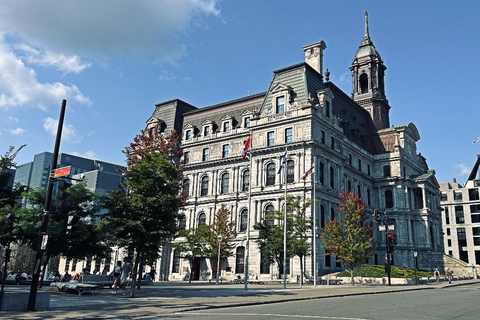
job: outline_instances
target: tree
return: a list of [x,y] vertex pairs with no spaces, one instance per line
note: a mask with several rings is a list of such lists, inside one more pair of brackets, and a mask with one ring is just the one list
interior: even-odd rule
[[[233,255],[233,250],[235,246],[232,241],[236,238],[235,225],[235,221],[229,221],[230,213],[225,204],[222,204],[220,209],[215,213],[214,222],[211,224],[199,229],[199,233],[206,245],[205,251],[205,255],[211,259],[211,261],[217,261],[218,259],[219,241],[220,243],[220,271],[221,269],[221,259],[229,257]],[[221,235],[221,241],[218,240]],[[213,271],[213,263],[212,265],[212,273]]]
[[[139,157],[132,160],[131,165],[125,173],[127,191],[122,190],[111,192],[108,197],[103,197],[103,207],[108,210],[104,217],[104,221],[109,231],[111,243],[128,249],[137,253],[135,261],[134,276],[134,287],[141,254],[147,253],[149,257],[158,256],[158,248],[163,244],[168,242],[177,232],[177,221],[180,216],[177,211],[183,203],[180,194],[180,184],[181,170],[177,168],[168,155],[154,152],[146,153],[139,151]],[[134,296],[133,289],[130,296]]]
[[8,150],[4,155],[0,156],[0,208],[1,208],[7,205],[14,206],[18,198],[23,190],[23,187],[19,186],[15,186],[14,188],[9,188],[8,185],[10,179],[12,175],[8,170],[17,168],[17,164],[15,161],[16,156],[17,156],[19,151],[27,145],[21,145],[16,151],[14,146],[10,146]]
[[209,227],[207,225],[203,225],[195,229],[185,230],[181,230],[176,240],[178,240],[172,244],[173,249],[180,253],[180,257],[188,261],[190,265],[190,270],[189,283],[191,283],[193,275],[193,262],[195,258],[200,257],[205,257],[206,248],[206,244],[203,235],[208,232],[204,229]]
[[321,233],[322,247],[329,253],[335,255],[337,261],[350,266],[351,270],[351,284],[354,285],[354,275],[353,271],[355,266],[363,262],[373,255],[375,251],[373,241],[375,236],[372,236],[373,226],[371,221],[367,221],[365,210],[366,206],[363,202],[363,200],[352,192],[345,192],[339,196],[340,200],[339,208],[340,216],[340,220],[331,220],[326,224],[322,234]]

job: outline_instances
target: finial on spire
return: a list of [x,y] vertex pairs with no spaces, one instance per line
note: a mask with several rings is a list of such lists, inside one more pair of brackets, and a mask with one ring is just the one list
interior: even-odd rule
[[365,32],[364,37],[365,39],[369,38],[368,22],[368,13],[369,12],[365,11]]

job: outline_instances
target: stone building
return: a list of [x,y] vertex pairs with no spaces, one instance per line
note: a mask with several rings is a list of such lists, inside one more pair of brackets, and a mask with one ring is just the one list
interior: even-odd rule
[[445,253],[452,258],[461,260],[465,265],[476,266],[480,265],[480,180],[477,175],[480,162],[480,156],[478,156],[471,173],[463,186],[454,179],[452,183],[440,183],[441,199],[441,204],[443,208],[442,222],[444,234],[444,241]]
[[[276,267],[263,264],[255,240],[259,234],[252,228],[271,210],[281,210],[283,206],[284,182],[277,173],[283,155],[287,149],[287,187],[289,195],[298,195],[316,199],[317,239],[328,219],[337,217],[338,195],[345,191],[354,191],[364,199],[369,217],[378,208],[388,225],[393,225],[397,241],[392,264],[414,268],[414,252],[418,253],[418,264],[421,269],[431,269],[442,264],[443,242],[440,208],[440,193],[434,170],[429,170],[425,158],[417,151],[416,144],[421,136],[413,123],[390,127],[389,112],[390,108],[385,89],[385,66],[369,35],[368,18],[366,13],[363,39],[351,62],[352,91],[349,96],[330,81],[328,68],[324,74],[323,55],[327,45],[322,41],[303,47],[305,62],[274,71],[273,78],[267,91],[207,107],[197,108],[180,100],[174,100],[157,104],[153,115],[147,122],[147,129],[151,129],[159,121],[163,130],[177,129],[183,133],[182,145],[184,149],[185,175],[184,185],[189,197],[183,212],[187,218],[179,224],[187,229],[196,228],[201,224],[213,222],[214,214],[222,204],[226,205],[236,226],[237,233],[235,254],[222,262],[221,275],[225,278],[242,277],[244,270],[249,187],[251,194],[249,274],[257,279],[272,279],[278,276]],[[163,270],[170,280],[185,279],[190,271],[190,264],[173,251],[168,251],[164,257],[168,270]],[[316,250],[318,274],[330,273],[342,268],[332,256],[325,254],[318,238]],[[207,258],[197,258],[193,263],[193,279],[215,278],[216,268]],[[376,226],[375,231],[377,252],[368,263],[384,264],[386,260],[385,234]],[[250,132],[252,137],[252,166],[242,158],[243,149]],[[288,277],[294,279],[300,272],[300,264],[297,256],[289,260]],[[316,191],[313,195],[312,175],[304,181],[301,176],[314,164]],[[311,277],[315,264],[312,255],[306,257],[305,273]]]

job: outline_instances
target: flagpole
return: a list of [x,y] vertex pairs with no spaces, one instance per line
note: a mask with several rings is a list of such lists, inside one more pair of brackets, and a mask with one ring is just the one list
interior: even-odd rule
[[[284,167],[284,174],[285,194],[285,198],[284,219],[284,252],[283,271],[283,285],[286,290],[286,272],[287,252],[287,166],[285,162]],[[285,158],[287,155],[287,148],[286,146],[285,153]]]
[[250,137],[249,135],[250,143],[250,151],[249,184],[248,202],[247,225],[247,232],[245,260],[244,277],[245,281],[244,288],[246,290],[248,290],[248,276],[249,258],[250,230],[251,208],[251,197],[253,169],[252,165],[253,161],[253,155],[252,150],[253,144],[251,140],[252,136],[252,128],[250,128]]
[[[314,287],[316,287],[317,283],[317,259],[316,254],[317,250],[316,241],[317,236],[316,232],[317,228],[316,221],[316,191],[315,168],[314,166],[313,176],[313,249],[314,271]],[[315,167],[317,163],[316,162],[316,158],[314,155],[314,165]]]

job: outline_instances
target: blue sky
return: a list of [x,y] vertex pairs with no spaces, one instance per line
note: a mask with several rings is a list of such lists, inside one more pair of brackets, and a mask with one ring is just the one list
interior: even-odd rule
[[0,153],[4,153],[10,145],[28,144],[16,158],[19,164],[33,160],[33,154],[53,150],[56,128],[62,99],[67,99],[67,109],[61,151],[124,165],[124,156],[121,152],[144,126],[153,111],[155,103],[178,98],[199,107],[203,107],[266,91],[275,70],[304,61],[302,46],[323,40],[328,44],[324,54],[324,66],[331,71],[330,79],[347,93],[351,93],[351,79],[349,67],[363,37],[364,25],[364,11],[368,10],[370,35],[386,66],[386,93],[391,106],[390,116],[391,124],[396,125],[413,122],[419,130],[421,138],[417,149],[426,157],[430,168],[436,170],[439,182],[451,181],[454,177],[463,184],[476,159],[480,144],[471,144],[480,134],[478,127],[478,91],[480,72],[480,25],[478,21],[480,1],[366,1],[168,0],[146,1],[108,0],[44,1],[26,0],[18,1],[0,0]]

